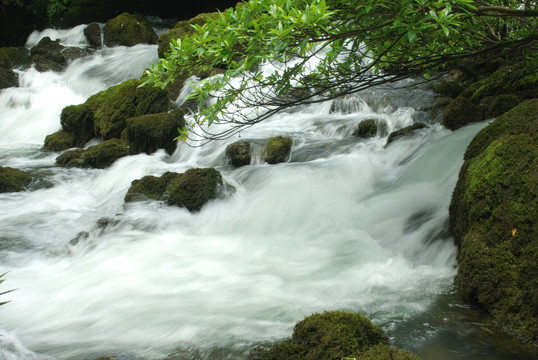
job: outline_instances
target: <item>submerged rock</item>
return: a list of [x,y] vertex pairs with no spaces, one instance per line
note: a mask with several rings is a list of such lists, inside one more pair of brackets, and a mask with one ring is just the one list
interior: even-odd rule
[[146,176],[138,180],[134,180],[125,197],[126,202],[138,201],[151,199],[154,200],[165,201],[168,205],[172,205],[186,208],[192,212],[198,211],[210,200],[217,198],[219,186],[222,186],[222,176],[215,168],[205,168],[203,169],[190,169],[183,173],[167,172],[160,177],[150,176]]
[[280,137],[274,137],[269,139],[267,143],[266,154],[266,162],[270,164],[274,164],[288,161],[291,152],[292,142],[291,138],[278,136]]
[[377,134],[377,130],[378,132],[376,121],[373,119],[368,119],[360,122],[357,126],[352,135],[358,137],[362,138],[366,138],[375,137]]
[[178,136],[178,128],[183,128],[186,124],[181,110],[177,109],[169,113],[149,114],[127,119],[125,129],[122,134],[122,139],[129,143],[131,154],[145,153],[150,154],[159,149],[165,149],[168,154],[172,154],[177,146],[177,142],[173,139]]
[[247,141],[239,141],[234,143],[227,146],[225,151],[226,155],[229,159],[230,162],[233,166],[238,167],[250,164],[251,160],[250,143]]
[[24,191],[28,185],[32,182],[32,176],[28,173],[21,170],[8,167],[4,167],[0,166],[0,193],[9,192],[15,192]]
[[450,205],[450,230],[459,249],[459,265],[455,283],[466,298],[486,310],[505,331],[533,344],[538,344],[538,302],[536,282],[538,276],[538,223],[535,218],[538,213],[538,108],[538,98],[524,102],[499,117],[490,125],[482,130],[469,145],[464,156],[465,160]]
[[429,127],[426,124],[422,123],[415,123],[415,124],[408,126],[393,132],[388,136],[386,146],[398,139],[411,133],[417,130],[427,128]]
[[292,338],[276,345],[271,350],[256,349],[257,359],[264,360],[329,360],[353,358],[358,359],[395,360],[418,360],[419,358],[405,351],[388,347],[388,339],[381,329],[372,324],[368,318],[360,314],[335,311],[319,314],[314,314],[297,323],[294,328]]
[[113,164],[119,158],[129,155],[129,147],[124,141],[117,139],[109,139],[98,145],[92,146],[87,149],[77,149],[68,151],[57,157],[56,161],[57,165],[65,167],[98,168],[103,169]]
[[116,17],[107,21],[103,29],[105,46],[133,46],[137,44],[156,44],[158,38],[150,23],[143,15],[137,14],[122,13]]

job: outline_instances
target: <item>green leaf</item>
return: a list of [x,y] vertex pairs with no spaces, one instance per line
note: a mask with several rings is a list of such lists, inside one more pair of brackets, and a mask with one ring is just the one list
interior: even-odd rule
[[413,42],[417,39],[417,35],[415,31],[413,29],[409,29],[411,30],[408,30],[407,34],[409,41],[409,42]]

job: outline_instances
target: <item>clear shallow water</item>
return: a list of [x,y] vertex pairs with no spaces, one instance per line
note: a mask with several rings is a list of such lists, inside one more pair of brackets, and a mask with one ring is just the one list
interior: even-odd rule
[[[0,308],[0,354],[7,359],[88,359],[105,355],[128,359],[160,359],[172,354],[188,359],[241,359],[256,345],[274,342],[290,336],[294,323],[311,313],[337,309],[363,312],[385,329],[396,345],[411,350],[427,359],[481,359],[532,359],[532,351],[519,346],[514,350],[498,341],[482,318],[451,295],[456,266],[456,250],[446,232],[449,202],[466,145],[485,123],[450,132],[435,124],[385,148],[385,136],[363,141],[350,137],[354,125],[371,116],[385,122],[390,131],[429,117],[418,109],[432,102],[432,94],[426,89],[402,92],[382,88],[362,95],[348,111],[330,113],[331,103],[286,112],[241,133],[241,139],[251,140],[258,155],[251,166],[235,169],[226,165],[224,148],[239,137],[193,149],[182,143],[171,157],[162,152],[125,157],[106,170],[61,169],[54,166],[56,154],[40,151],[45,136],[60,128],[59,115],[65,105],[81,103],[91,94],[138,75],[156,59],[156,46],[103,49],[92,56],[75,61],[63,74],[21,71],[21,87],[0,92],[0,165],[30,170],[37,178],[31,192],[0,194],[0,273],[10,270],[3,287],[18,290],[1,298],[12,302]],[[132,180],[148,175],[214,165],[221,173],[230,190],[225,198],[213,201],[196,214],[156,202],[124,204],[122,200]],[[290,136],[294,142],[290,162],[271,166],[261,162],[261,151],[267,138],[277,135]],[[65,35],[71,42],[78,37],[73,30]]]

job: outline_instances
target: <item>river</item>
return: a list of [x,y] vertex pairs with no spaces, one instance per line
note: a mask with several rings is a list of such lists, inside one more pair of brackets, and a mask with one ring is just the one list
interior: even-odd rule
[[[338,309],[364,313],[385,330],[394,346],[407,349],[426,359],[531,359],[535,353],[499,334],[488,320],[454,295],[452,283],[456,270],[456,249],[447,231],[448,207],[467,143],[488,122],[473,124],[451,133],[433,120],[424,108],[432,105],[435,97],[427,87],[409,89],[376,88],[341,102],[341,111],[331,113],[331,103],[318,104],[283,112],[227,140],[194,147],[181,143],[173,156],[160,152],[124,157],[105,170],[55,167],[56,154],[41,150],[45,136],[60,129],[59,114],[64,106],[82,103],[91,95],[130,78],[136,78],[158,58],[156,45],[139,45],[132,47],[103,48],[93,55],[73,61],[63,73],[19,71],[20,87],[0,91],[0,165],[28,170],[36,178],[28,192],[0,194],[0,273],[8,272],[0,290],[17,289],[0,299],[12,301],[0,308],[0,359],[93,359],[100,356],[114,356],[118,359],[161,359],[173,354],[179,359],[244,359],[253,346],[270,344],[290,336],[294,323],[315,312]],[[143,176],[210,166],[217,167],[229,189],[225,197],[208,203],[198,214],[156,202],[123,203],[130,182]],[[370,117],[384,123],[389,132],[422,120],[430,126],[385,147],[387,134],[363,140],[350,136],[357,123]],[[260,154],[268,137],[289,136],[294,140],[290,161],[268,166]],[[257,155],[250,166],[234,168],[226,164],[225,147],[240,138],[251,141]],[[47,34],[67,45],[86,46],[81,26],[66,31],[52,30],[33,34],[26,43],[29,48]],[[71,240],[84,231],[90,235],[74,244]]]

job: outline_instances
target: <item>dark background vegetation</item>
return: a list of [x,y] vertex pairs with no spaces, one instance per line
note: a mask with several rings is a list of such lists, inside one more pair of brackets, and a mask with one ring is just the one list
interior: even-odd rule
[[29,34],[34,30],[40,30],[47,27],[68,28],[80,24],[95,22],[103,22],[123,12],[138,13],[169,19],[174,18],[180,20],[186,20],[202,12],[212,12],[217,9],[222,10],[235,5],[238,0],[201,0],[197,1],[141,0],[0,0],[0,47],[11,46],[23,46]]

